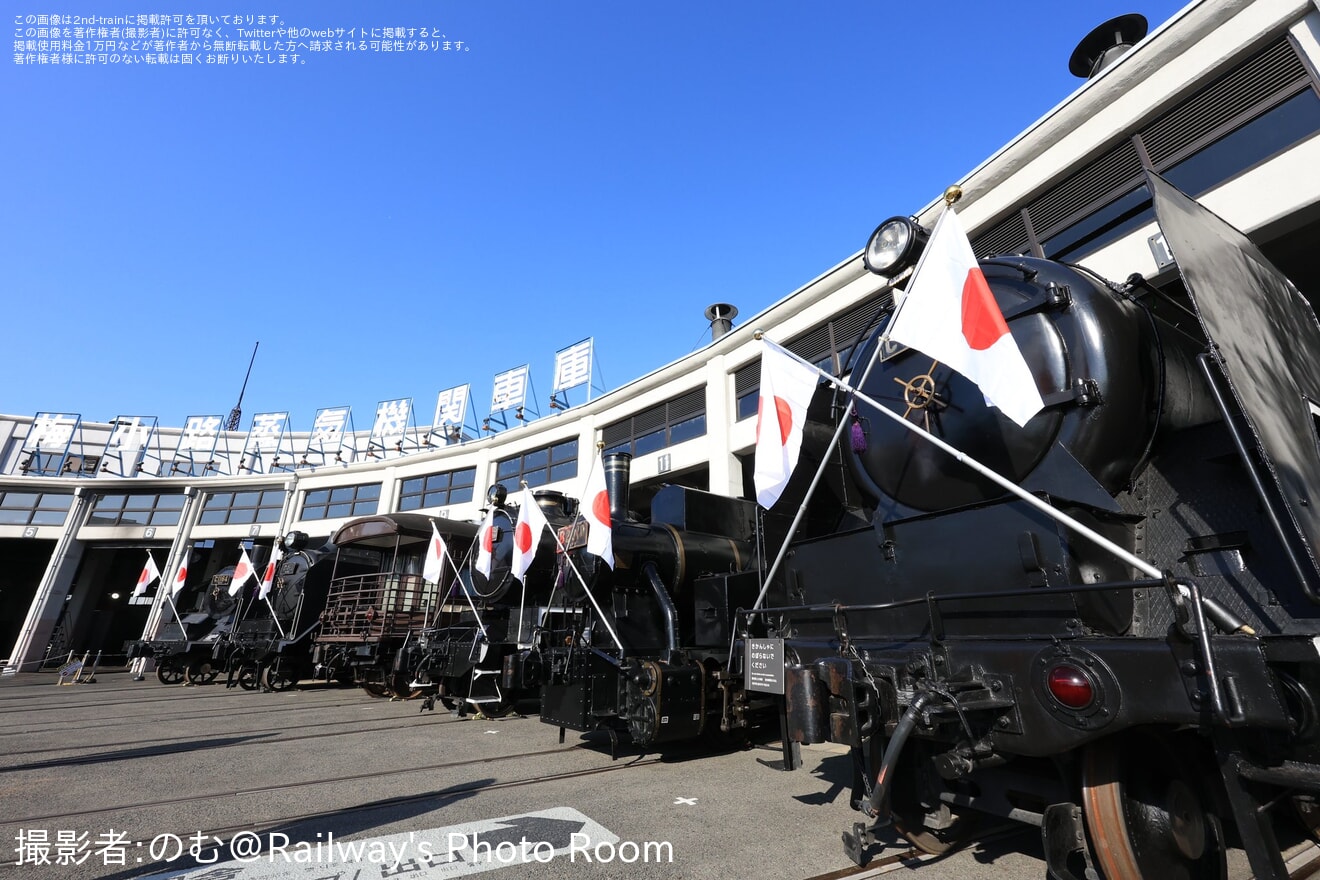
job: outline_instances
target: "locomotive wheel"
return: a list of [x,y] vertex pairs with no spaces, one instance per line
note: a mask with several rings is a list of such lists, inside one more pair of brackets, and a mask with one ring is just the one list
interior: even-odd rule
[[1107,880],[1128,880],[1132,878],[1159,878],[1163,880],[1220,880],[1227,876],[1226,850],[1218,817],[1202,808],[1209,802],[1200,789],[1197,776],[1165,741],[1149,735],[1122,741],[1112,737],[1089,745],[1084,758],[1082,788],[1084,815],[1098,865]]
[[390,696],[395,699],[405,701],[414,699],[423,695],[429,689],[422,687],[413,687],[410,678],[407,674],[400,672],[389,676],[387,688]]
[[240,687],[245,690],[252,691],[257,690],[261,685],[262,671],[257,665],[246,664],[240,667],[237,677],[237,681]]
[[502,696],[498,701],[493,702],[473,704],[476,713],[476,717],[494,719],[502,718],[512,713],[515,707],[515,702],[509,698]]
[[189,664],[185,673],[185,677],[188,683],[194,685],[208,684],[214,681],[220,670],[209,660],[198,660]]
[[167,658],[158,662],[155,675],[160,683],[168,685],[176,685],[182,683],[185,678],[185,671],[177,661]]
[[261,683],[268,691],[279,692],[287,690],[293,687],[297,680],[281,668],[281,664],[277,661],[261,671]]
[[382,682],[378,682],[362,681],[361,686],[368,695],[378,698],[391,698],[393,694],[388,685]]

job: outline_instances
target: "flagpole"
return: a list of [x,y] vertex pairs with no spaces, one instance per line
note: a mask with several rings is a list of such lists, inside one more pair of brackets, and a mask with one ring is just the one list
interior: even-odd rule
[[[521,591],[520,593],[519,616],[518,615],[519,625],[517,639],[517,644],[521,649],[522,641],[523,622],[525,614],[525,603],[527,591],[525,579],[527,573],[524,571],[523,577],[519,578]],[[525,499],[531,497],[527,493],[530,488],[525,480],[521,480]],[[539,544],[540,536],[536,535],[533,540]],[[520,510],[519,515],[521,520],[524,511]],[[536,503],[532,499],[529,503]],[[516,535],[516,523],[515,525],[515,537]]]
[[[881,414],[928,441],[1046,515],[1113,554],[1121,560],[1154,579],[1162,580],[1165,574],[1155,566],[1137,556],[1058,509],[1036,497],[1010,480],[912,422],[892,411],[848,383],[825,372],[788,351],[787,353],[798,362],[814,371],[836,388],[846,391],[875,408]],[[776,568],[772,568],[753,608],[759,608],[764,600]],[[785,554],[782,550],[775,563],[776,567]]]
[[170,604],[175,617],[181,628],[183,638],[184,642],[188,640],[187,630],[182,620],[174,600],[174,595],[171,593],[166,597]]
[[[470,594],[467,590],[461,589],[461,580],[458,575],[460,568],[454,561],[450,553],[446,544],[444,548],[444,553],[446,558],[455,570],[455,580],[460,586],[460,592],[464,595],[477,621],[479,628],[484,639],[489,643],[489,637],[485,626],[481,619],[479,614]],[[439,621],[439,617],[437,615],[437,625]],[[469,547],[469,559],[471,554]],[[439,608],[437,612],[439,615]]]
[[582,585],[585,593],[596,611],[602,623],[621,652],[625,650],[619,638],[605,617],[604,613],[582,575],[574,564],[568,552],[560,540],[558,532],[551,527],[550,531],[558,548],[563,555],[564,560]]
[[[838,447],[842,434],[848,426],[848,420],[846,414],[840,416],[838,425],[823,455],[805,495],[795,515],[788,532],[765,578],[753,608],[760,608],[775,575],[787,554],[792,537],[805,517],[808,504],[822,478],[831,456]],[[864,384],[878,360],[888,336],[881,336],[864,370],[858,384]],[[802,363],[807,363],[790,351],[765,337],[763,331],[755,331],[754,338],[771,344],[790,357]],[[809,364],[816,372],[834,382],[834,377]]]
[[278,630],[282,639],[287,639],[287,635],[281,625],[276,612],[267,594],[265,601],[269,608],[272,614],[272,619]]
[[[886,331],[882,333],[877,348],[877,352],[883,349],[889,342],[888,328],[893,326],[907,299],[905,294],[902,298],[898,299],[886,325]],[[909,277],[916,277],[924,262],[929,251],[923,251],[916,264],[888,281],[892,291],[898,282]],[[963,192],[957,184],[947,187],[943,196],[946,212],[952,210],[955,203],[961,199]],[[940,217],[936,219],[936,224],[945,215],[942,211]]]

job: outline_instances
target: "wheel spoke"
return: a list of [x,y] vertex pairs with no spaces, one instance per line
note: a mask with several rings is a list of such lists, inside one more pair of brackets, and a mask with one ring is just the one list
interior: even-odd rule
[[1225,845],[1218,817],[1206,810],[1211,801],[1202,789],[1202,782],[1187,756],[1195,750],[1181,750],[1165,738],[1143,733],[1122,739],[1110,738],[1089,745],[1083,763],[1082,804],[1096,859],[1103,875],[1110,880],[1153,878],[1160,880],[1218,880],[1226,875]]

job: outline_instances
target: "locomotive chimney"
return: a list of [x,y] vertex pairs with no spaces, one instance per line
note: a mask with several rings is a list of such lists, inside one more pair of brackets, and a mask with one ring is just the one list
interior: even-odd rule
[[1148,27],[1146,18],[1139,14],[1128,14],[1111,19],[1092,30],[1076,47],[1069,61],[1069,70],[1073,75],[1086,79],[1093,78],[1117,61],[1136,43],[1146,35]]
[[712,341],[717,340],[732,330],[732,319],[738,315],[738,309],[729,303],[716,303],[706,308],[704,314],[710,323],[712,334]]
[[609,499],[611,524],[626,523],[629,498],[631,453],[617,452],[603,456],[603,464],[607,495]]

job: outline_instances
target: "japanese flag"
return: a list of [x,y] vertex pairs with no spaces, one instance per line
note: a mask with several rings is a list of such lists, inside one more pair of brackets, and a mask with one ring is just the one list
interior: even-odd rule
[[780,497],[798,461],[807,409],[818,383],[818,374],[769,339],[763,339],[754,474],[757,501],[765,508],[771,508]]
[[151,553],[148,550],[148,558],[140,574],[136,585],[132,593],[133,597],[144,595],[151,583],[160,577],[160,573]]
[[985,398],[1020,426],[1024,426],[1044,405],[1031,372],[1015,342],[976,259],[961,222],[950,207],[940,217],[912,277],[903,300],[887,331],[890,340],[916,349],[954,369],[978,385]]
[[493,565],[494,533],[494,519],[495,509],[493,505],[479,529],[478,538],[477,559],[475,565],[476,570],[487,578],[491,576]]
[[525,583],[525,574],[532,563],[537,551],[542,530],[548,525],[543,513],[533,497],[529,487],[524,486],[521,497],[519,517],[514,534],[514,547],[513,568],[515,576]]
[[181,553],[181,558],[171,585],[171,597],[176,596],[179,591],[185,586],[188,572],[188,562],[189,552],[185,548]]
[[447,547],[434,522],[432,522],[432,537],[428,549],[423,570],[423,577],[425,581],[438,583],[442,577],[444,560],[447,554]]
[[609,499],[605,479],[603,462],[598,459],[595,466],[590,470],[582,499],[581,509],[588,526],[587,552],[599,557],[613,569],[614,563],[612,548],[612,529]]
[[282,554],[278,546],[274,546],[262,575],[258,595],[259,601],[267,598],[274,584],[275,576]]
[[234,571],[228,593],[231,597],[237,596],[243,585],[254,573],[252,564],[245,548],[241,552],[241,558]]

